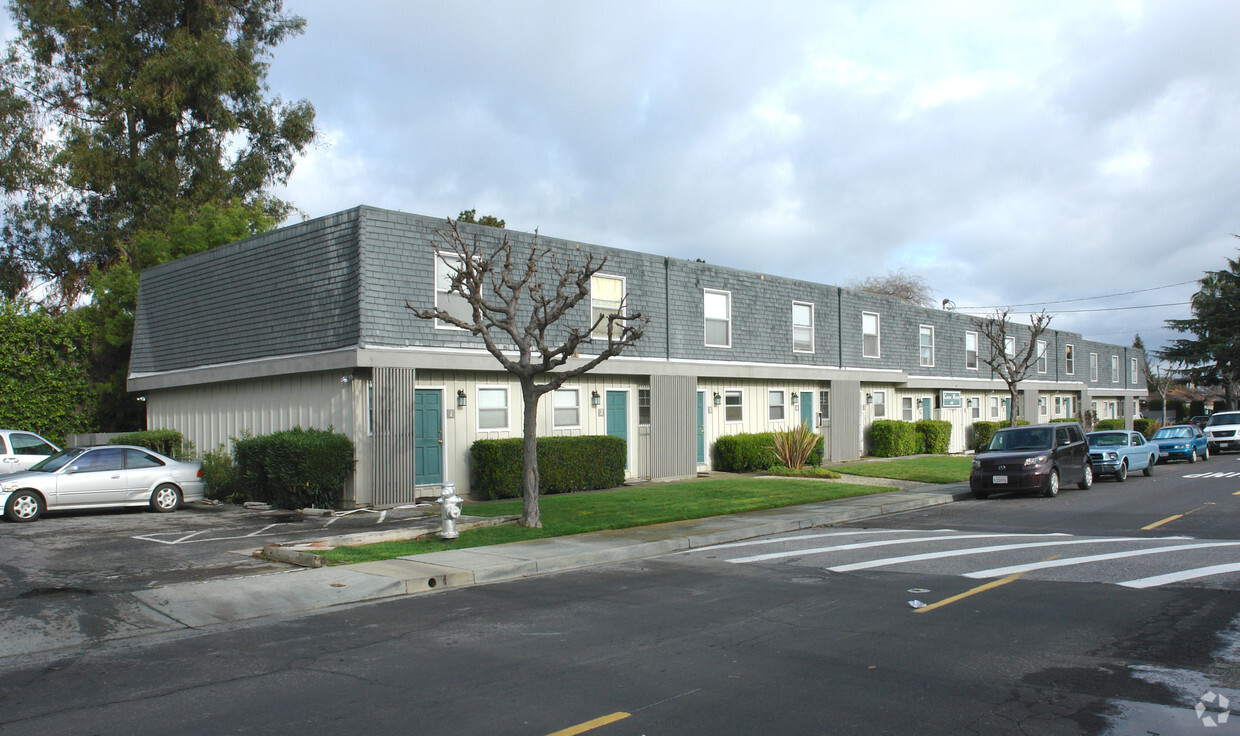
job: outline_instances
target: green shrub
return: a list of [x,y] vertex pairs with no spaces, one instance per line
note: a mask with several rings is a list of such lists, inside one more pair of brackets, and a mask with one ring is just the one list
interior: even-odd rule
[[[973,430],[973,441],[972,445],[975,451],[979,451],[988,446],[995,432],[999,429],[1009,426],[1009,422],[1005,421],[996,422],[988,421],[977,421],[972,424]],[[1016,426],[1026,426],[1030,423],[1025,420],[1017,420]]]
[[1095,431],[1116,430],[1121,430],[1125,429],[1125,421],[1122,419],[1105,419],[1097,422],[1095,429]]
[[918,434],[912,423],[895,420],[876,420],[871,427],[872,455],[878,457],[894,457],[911,455],[920,453],[923,441],[922,436]]
[[241,491],[254,500],[266,502],[278,507],[291,509],[306,507],[331,508],[339,502],[345,482],[355,465],[354,445],[347,437],[329,430],[305,430],[296,426],[293,430],[234,440],[235,476]]
[[806,423],[802,423],[793,428],[777,431],[773,433],[774,450],[784,467],[798,469],[804,466],[823,438],[816,434]]
[[[718,437],[715,442],[715,469],[724,472],[749,472],[762,471],[781,462],[775,452],[774,433],[743,433]],[[817,441],[807,461],[810,466],[820,466],[823,453],[823,438],[819,434]]]
[[[540,494],[564,493],[617,487],[624,483],[627,446],[623,439],[605,435],[566,437],[540,437],[537,441],[537,450]],[[524,442],[523,437],[497,440],[476,440],[470,449],[473,492],[486,494],[491,499],[519,497],[523,495],[524,466],[523,462]]]
[[1156,430],[1156,424],[1155,420],[1146,418],[1135,419],[1133,423],[1135,431],[1140,432],[1148,441]]
[[219,445],[216,450],[205,453],[201,461],[206,497],[210,499],[225,501],[231,499],[235,499],[240,495],[243,500],[248,500],[240,490],[240,486],[237,479],[232,457],[225,449],[223,445]]
[[123,434],[109,440],[109,444],[132,445],[143,447],[173,458],[194,456],[194,449],[192,443],[186,442],[181,432],[174,430],[150,430],[134,432]]
[[919,420],[912,425],[921,438],[921,453],[934,454],[948,454],[952,429],[951,422],[939,420]]
[[1055,418],[1050,420],[1050,423],[1062,423],[1079,422],[1081,419],[1073,417],[1069,417],[1067,418]]

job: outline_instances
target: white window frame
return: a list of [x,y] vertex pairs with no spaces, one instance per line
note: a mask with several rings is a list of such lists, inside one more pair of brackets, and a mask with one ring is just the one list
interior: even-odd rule
[[[651,413],[652,409],[652,397],[650,388],[639,388],[637,392],[637,404],[638,426],[650,426],[652,417]],[[642,408],[643,393],[646,405],[645,407],[646,411],[645,421],[642,420]]]
[[873,400],[873,414],[875,419],[886,418],[886,390],[875,390],[872,392]]
[[1068,343],[1065,347],[1065,370],[1067,375],[1074,375],[1075,355],[1074,345]]
[[1014,358],[1016,351],[1016,341],[1014,336],[1004,336],[1004,355],[1008,358]]
[[[595,298],[594,279],[607,279],[620,282],[620,302],[615,311],[622,317],[626,317],[627,278],[623,276],[597,273],[592,276],[590,285],[591,299],[590,324],[593,325],[595,320],[600,316],[598,312],[600,308]],[[608,322],[604,319],[599,325],[597,329],[591,332],[591,338],[608,339]],[[611,307],[605,307],[607,314],[611,314]]]
[[1119,383],[1120,379],[1119,368],[1119,355],[1111,355],[1111,361],[1112,383]]
[[[905,396],[901,398],[902,406],[902,415],[903,421],[910,422],[914,421],[913,404],[913,398]],[[921,403],[919,399],[918,406]]]
[[[724,420],[725,424],[740,424],[744,422],[744,391],[741,389],[725,389],[723,393],[723,398]],[[728,417],[730,408],[738,409],[739,417],[735,419],[729,419]],[[734,395],[738,400],[736,404],[729,404],[728,399]]]
[[[704,341],[705,347],[726,348],[732,348],[732,303],[731,291],[703,288]],[[709,342],[709,331],[706,324],[712,321],[725,321],[727,329],[727,339],[725,344],[718,344]],[[721,296],[725,298],[726,312],[726,318],[722,319],[709,316],[707,308],[707,295]]]
[[1129,376],[1129,384],[1134,385],[1138,382],[1137,373],[1137,357],[1130,357]]
[[[863,311],[861,328],[862,334],[862,357],[876,359],[881,358],[881,317],[879,313],[873,312]],[[874,338],[874,353],[870,354],[866,352],[866,338],[872,334]],[[874,324],[874,332],[869,334],[866,330],[866,317],[872,317]]]
[[1038,400],[1039,410],[1039,415],[1040,417],[1048,415],[1048,408],[1047,397],[1041,395]]
[[1062,397],[1058,396],[1054,396],[1054,416],[1061,416],[1063,408],[1062,403]]
[[[921,367],[933,367],[935,364],[935,334],[934,326],[922,324],[919,328],[919,363]],[[925,342],[927,335],[929,340],[928,346]],[[928,348],[928,357],[926,352]]]
[[824,421],[830,421],[830,389],[820,389],[818,392],[818,425],[821,426]]
[[[781,421],[787,421],[787,398],[786,391],[781,389],[768,389],[768,421],[772,422]],[[779,395],[779,404],[771,403],[776,394]],[[777,407],[781,416],[775,417],[774,412]]]
[[976,421],[981,420],[981,401],[980,397],[972,397],[967,399],[966,406],[969,411],[971,420]]
[[[458,263],[464,262],[462,257],[455,253],[450,252],[436,251],[434,257],[434,282],[435,308],[447,310],[446,303],[441,304],[441,294],[445,299],[454,298],[464,300],[465,298],[461,295],[441,289],[441,281],[446,277],[449,281],[453,275],[449,260]],[[435,329],[465,331],[456,325],[436,319],[434,323]],[[446,273],[441,272],[441,268],[446,270]]]
[[990,419],[995,420],[999,419],[1000,415],[1000,399],[996,395],[989,398]]
[[1099,382],[1099,368],[1098,353],[1090,352],[1090,382]]
[[[552,413],[552,430],[569,430],[582,428],[582,405],[581,400],[582,390],[578,387],[562,387],[552,391],[551,409]],[[560,424],[558,414],[561,409],[575,409],[575,422],[570,424]],[[558,396],[567,396],[571,394],[575,398],[575,405],[563,407],[557,405],[556,401]]]
[[1037,359],[1037,373],[1042,374],[1047,373],[1048,369],[1047,353],[1048,345],[1047,341],[1038,339],[1036,343]]
[[965,368],[968,370],[979,370],[980,361],[979,358],[979,334],[975,331],[965,331]]
[[[792,305],[792,330],[793,352],[811,354],[815,352],[815,307],[813,303],[793,300]],[[798,325],[796,319],[797,307],[807,307],[809,314],[809,325]],[[798,347],[798,329],[803,332],[808,331],[808,348]]]
[[[511,387],[506,385],[477,385],[474,392],[475,416],[475,425],[479,432],[502,432],[511,431],[512,410],[511,399]],[[494,411],[497,407],[483,407],[481,399],[483,393],[492,391],[502,391],[504,396],[504,403],[503,410],[505,415],[504,424],[500,426],[483,426],[481,418],[483,410]]]

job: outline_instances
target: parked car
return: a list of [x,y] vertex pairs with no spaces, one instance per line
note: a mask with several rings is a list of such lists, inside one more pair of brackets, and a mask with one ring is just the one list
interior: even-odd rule
[[1209,420],[1209,416],[1205,415],[1192,416],[1188,423],[1196,426],[1199,428],[1204,428],[1207,424]]
[[31,432],[16,430],[0,430],[0,476],[25,470],[61,449],[42,437]]
[[1240,411],[1227,411],[1217,413],[1211,416],[1204,430],[1208,441],[1208,450],[1219,454],[1225,450],[1235,450],[1240,449]]
[[1117,482],[1123,482],[1130,471],[1142,470],[1147,477],[1152,475],[1154,466],[1158,460],[1160,451],[1157,445],[1146,441],[1141,432],[1129,431],[1100,431],[1089,433],[1087,437],[1093,469],[1096,474],[1112,474]]
[[0,477],[0,507],[11,522],[29,522],[38,519],[45,511],[112,507],[147,506],[157,512],[173,512],[185,501],[202,500],[206,495],[200,462],[196,461],[178,461],[142,447],[119,445],[97,447],[68,448],[51,455],[28,470]]
[[1093,481],[1093,467],[1083,429],[1079,423],[1061,423],[1004,428],[998,429],[990,442],[973,460],[969,486],[975,498],[984,499],[994,492],[1017,491],[1038,492],[1047,497],[1057,496],[1061,483],[1077,483],[1081,490],[1089,489]]
[[1197,462],[1198,458],[1209,460],[1208,440],[1200,428],[1192,424],[1181,424],[1159,428],[1151,438],[1151,442],[1157,445],[1160,451],[1159,462],[1165,462],[1172,459],[1185,459],[1192,463]]

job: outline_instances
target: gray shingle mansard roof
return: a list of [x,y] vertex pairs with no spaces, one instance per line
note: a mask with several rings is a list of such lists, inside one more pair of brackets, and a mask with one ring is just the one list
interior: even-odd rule
[[[142,272],[130,369],[131,378],[257,361],[339,353],[342,366],[361,349],[479,350],[481,343],[462,331],[444,330],[413,316],[404,302],[433,304],[434,254],[441,246],[445,220],[361,206],[195,254]],[[538,240],[564,258],[607,257],[604,273],[625,277],[629,305],[651,318],[646,335],[627,356],[659,360],[716,362],[901,372],[906,377],[991,378],[984,365],[975,371],[964,367],[964,332],[976,329],[968,315],[910,306],[895,299],[826,285],[543,236]],[[1145,376],[1128,383],[1128,358],[1140,356],[1136,349],[1084,340],[1079,334],[1052,330],[1047,333],[1049,366],[1037,380],[1081,382],[1100,388],[1145,389]],[[703,288],[730,292],[732,316],[730,349],[704,346]],[[814,304],[814,352],[792,352],[791,309],[793,300]],[[880,314],[881,356],[877,360],[861,354],[861,312]],[[519,247],[529,247],[533,234],[464,225],[462,229],[497,243],[505,235]],[[919,326],[934,327],[935,359],[932,368],[919,365]],[[1099,381],[1089,382],[1089,354],[1099,355]],[[1075,370],[1068,376],[1064,346],[1074,345]],[[1110,381],[1111,356],[1120,359],[1120,381]]]

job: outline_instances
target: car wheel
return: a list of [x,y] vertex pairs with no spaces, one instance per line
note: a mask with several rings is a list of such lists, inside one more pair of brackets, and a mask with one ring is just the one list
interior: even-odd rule
[[27,490],[19,490],[10,495],[5,508],[5,516],[12,522],[31,522],[37,520],[44,511],[44,502],[42,496],[35,492]]
[[181,503],[181,492],[177,487],[170,484],[164,484],[157,487],[153,493],[150,500],[150,506],[153,511],[164,513],[176,511],[179,507]]
[[1128,473],[1128,469],[1126,461],[1122,461],[1121,464],[1115,473],[1115,480],[1118,482],[1122,482],[1126,480]]
[[1207,447],[1203,456],[1203,461],[1208,461],[1210,457],[1210,454],[1208,446]]
[[1153,474],[1153,469],[1158,459],[1156,455],[1152,455],[1148,464],[1143,470],[1143,475],[1150,478]]
[[1046,497],[1054,497],[1058,495],[1059,489],[1059,474],[1057,470],[1052,470],[1051,474],[1049,478],[1047,487],[1043,494]]
[[1084,466],[1082,478],[1077,487],[1082,490],[1087,490],[1093,485],[1093,478],[1092,465],[1088,462]]
[[1198,456],[1195,446],[1191,450],[1189,460],[1187,460],[1191,463],[1196,463],[1198,460]]

